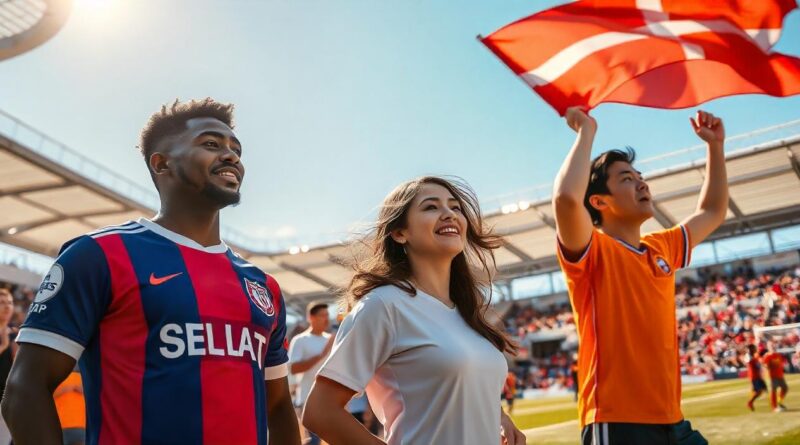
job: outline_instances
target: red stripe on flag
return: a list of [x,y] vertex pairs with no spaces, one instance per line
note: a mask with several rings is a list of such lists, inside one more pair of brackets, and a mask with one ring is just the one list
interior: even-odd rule
[[142,427],[142,386],[144,377],[146,352],[145,348],[148,330],[143,310],[138,281],[134,269],[120,235],[109,235],[96,238],[97,242],[103,250],[107,259],[111,275],[112,297],[106,317],[99,324],[99,333],[101,373],[100,401],[101,405],[101,424],[98,442],[102,444],[140,443]]
[[[205,444],[251,444],[257,442],[257,435],[253,379],[252,362],[230,358],[224,360],[207,355],[202,357],[201,366],[202,407],[203,415],[203,436]],[[249,298],[244,292],[239,277],[225,254],[212,254],[181,246],[180,250],[195,292],[200,319],[204,323],[226,320],[252,325]],[[221,332],[216,327],[215,334]],[[233,341],[238,345],[238,338]],[[225,338],[220,335],[215,338]]]

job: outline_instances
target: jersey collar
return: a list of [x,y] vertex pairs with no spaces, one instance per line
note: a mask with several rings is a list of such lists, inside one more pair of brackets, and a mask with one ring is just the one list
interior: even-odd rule
[[642,244],[640,249],[632,245],[621,239],[615,237],[611,237],[615,240],[621,244],[626,248],[640,255],[644,254],[647,250],[647,249],[646,245]]
[[226,253],[229,247],[223,242],[217,245],[206,247],[182,235],[169,230],[150,220],[145,218],[139,218],[137,222],[151,231],[180,245],[208,253]]

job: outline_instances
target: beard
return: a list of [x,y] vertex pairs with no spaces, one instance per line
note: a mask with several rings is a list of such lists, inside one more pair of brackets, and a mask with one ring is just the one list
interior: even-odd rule
[[201,191],[202,194],[214,202],[218,203],[221,207],[234,206],[239,204],[241,197],[239,190],[231,190],[223,188],[207,182],[204,186]]
[[207,181],[201,186],[194,183],[188,176],[182,167],[178,166],[177,172],[182,182],[195,189],[200,189],[200,193],[211,201],[217,204],[221,208],[229,206],[235,206],[239,204],[241,197],[239,190],[231,190],[218,186]]

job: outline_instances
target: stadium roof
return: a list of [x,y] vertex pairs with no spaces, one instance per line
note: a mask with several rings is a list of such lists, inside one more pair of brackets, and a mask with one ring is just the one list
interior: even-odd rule
[[[0,112],[0,210],[0,241],[54,257],[63,241],[100,227],[153,214],[159,202],[152,191],[119,176],[5,113]],[[793,224],[800,222],[800,124],[799,120],[728,139],[727,165],[731,196],[727,221],[712,237],[719,238]],[[508,243],[496,252],[498,271],[497,279],[501,281],[556,269],[554,224],[549,199],[550,185],[544,185],[505,198],[509,203],[485,215],[485,219]],[[277,279],[287,295],[297,303],[312,298],[330,297],[333,288],[346,282],[350,272],[341,264],[353,255],[355,244],[341,244],[276,252],[258,248],[259,244],[227,228],[222,235],[234,249]],[[675,225],[693,211],[703,179],[704,147],[692,147],[636,163],[644,171],[655,200],[656,216],[644,224],[645,232]],[[654,166],[670,164],[669,168],[655,170]]]
[[0,5],[0,60],[7,59],[28,51],[44,43],[58,32],[64,24],[71,10],[72,0],[1,0]]

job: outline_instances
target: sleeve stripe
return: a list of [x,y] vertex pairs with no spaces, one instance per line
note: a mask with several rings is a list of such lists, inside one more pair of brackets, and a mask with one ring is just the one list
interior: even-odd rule
[[690,257],[690,242],[688,232],[684,225],[680,225],[683,237],[683,257],[682,264],[681,268],[685,268],[688,266]]
[[264,374],[265,380],[273,380],[289,376],[288,375],[289,368],[286,363],[280,365],[269,367],[264,367]]
[[[559,238],[557,237],[557,247],[560,253],[565,262],[569,264],[579,264],[584,260],[588,253],[590,249],[594,239],[594,235],[593,233],[584,251],[581,255],[580,258],[575,261],[569,261],[564,254],[564,248]],[[641,253],[640,251],[636,253]]]
[[85,348],[78,343],[66,337],[49,331],[27,327],[23,327],[18,334],[16,341],[19,343],[30,343],[45,346],[68,355],[78,361]]

